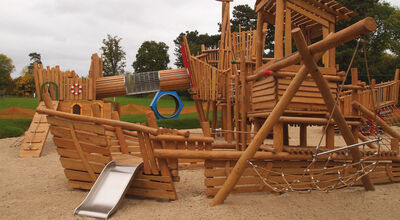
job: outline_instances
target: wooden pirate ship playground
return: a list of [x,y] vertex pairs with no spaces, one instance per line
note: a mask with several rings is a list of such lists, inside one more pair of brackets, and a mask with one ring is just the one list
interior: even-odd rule
[[[97,55],[93,55],[88,79],[79,78],[72,72],[63,72],[58,68],[34,68],[37,96],[42,101],[21,149],[21,156],[38,152],[50,129],[70,187],[84,189],[92,188],[106,164],[113,160],[135,164],[144,163],[127,188],[128,194],[144,197],[174,200],[178,199],[173,182],[179,180],[179,169],[183,167],[203,167],[205,178],[205,194],[213,198],[210,205],[221,204],[230,193],[253,192],[270,192],[275,193],[318,190],[328,191],[360,184],[367,190],[374,190],[374,184],[400,182],[399,132],[392,127],[398,120],[395,113],[399,92],[399,69],[395,74],[394,80],[378,84],[359,82],[357,69],[349,67],[342,71],[335,64],[335,47],[372,33],[378,26],[372,18],[366,18],[342,30],[335,32],[335,23],[343,19],[350,20],[356,14],[335,1],[315,0],[258,0],[255,5],[257,16],[257,29],[230,33],[230,1],[222,0],[221,38],[218,46],[212,49],[203,48],[201,54],[192,55],[185,36],[181,54],[186,68],[108,77],[102,76],[102,62]],[[101,101],[106,97],[178,89],[188,89],[194,99],[203,134],[200,136],[177,130],[159,128],[153,114],[147,114],[148,125],[134,124],[119,121],[118,104]],[[275,26],[274,58],[263,58],[266,33],[271,24]],[[311,147],[307,140],[307,129],[312,126],[319,126],[324,132],[317,145]],[[299,140],[293,143],[288,127],[298,127]],[[347,144],[340,146],[335,143],[335,128]],[[351,85],[343,84],[349,74],[351,78]],[[358,41],[354,55],[362,46],[362,41]],[[377,114],[385,111],[390,113],[385,116]],[[322,39],[311,44],[317,37]],[[317,64],[322,58],[322,67]]]

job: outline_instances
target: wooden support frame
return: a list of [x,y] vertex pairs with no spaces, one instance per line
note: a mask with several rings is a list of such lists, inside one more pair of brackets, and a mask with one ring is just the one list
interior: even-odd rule
[[[321,72],[320,72],[314,59],[313,59],[309,49],[308,48],[305,40],[303,35],[299,29],[297,29],[299,35],[294,35],[295,39],[296,45],[304,63],[310,73],[315,81],[323,97],[328,108],[328,111],[332,112],[333,119],[335,120],[347,145],[351,145],[357,143],[353,136],[352,133],[347,124],[344,117],[336,104],[331,91],[327,82],[323,77]],[[364,175],[361,179],[365,189],[368,190],[374,190],[374,187],[368,175]],[[358,148],[351,148],[350,153],[351,151],[353,162],[355,163],[359,162],[361,158],[361,154]]]
[[[278,121],[284,110],[292,99],[302,83],[306,77],[308,71],[306,67],[302,66],[279,101],[269,116],[255,136],[250,144],[246,150],[241,156],[237,162],[232,172],[228,177],[223,186],[218,192],[212,201],[211,200],[210,206],[214,206],[222,203],[233,189],[236,184],[244,171],[248,160],[252,158],[266,137],[273,127]],[[323,55],[318,52],[314,58],[318,59]],[[298,31],[293,34],[299,34],[301,30],[295,29]]]

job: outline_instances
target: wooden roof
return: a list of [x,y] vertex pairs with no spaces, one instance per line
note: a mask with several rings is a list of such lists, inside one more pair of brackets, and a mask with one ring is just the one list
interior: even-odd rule
[[[357,15],[356,13],[350,10],[341,4],[333,0],[286,0],[286,6],[292,10],[292,25],[303,29],[307,29],[315,27],[320,25],[325,26],[329,25],[329,23],[335,23],[340,20],[345,20],[349,21],[353,17]],[[276,0],[257,0],[255,5],[255,9],[258,13],[262,9],[265,15],[265,20],[269,23],[274,24],[275,20]]]

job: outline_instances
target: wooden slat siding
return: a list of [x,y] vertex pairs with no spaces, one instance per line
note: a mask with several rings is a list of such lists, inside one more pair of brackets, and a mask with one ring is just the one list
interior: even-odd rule
[[[89,162],[101,163],[106,164],[111,161],[111,158],[108,156],[103,156],[103,155],[92,152],[86,153],[88,152],[84,152],[85,155]],[[65,158],[79,159],[79,154],[74,150],[58,147],[57,146],[56,150],[60,156],[67,157]]]
[[[88,143],[80,142],[80,144],[82,148],[83,151],[89,153],[97,153],[105,155],[109,155],[110,153],[109,149],[104,147],[102,147]],[[53,139],[54,143],[59,147],[65,148],[68,149],[74,149],[74,147],[73,143],[71,139],[60,138],[55,136]]]
[[69,125],[70,131],[75,148],[79,155],[80,160],[81,160],[84,166],[88,172],[93,182],[94,181],[97,179],[97,178],[92,167],[85,156],[77,138],[77,136],[75,132],[74,125],[71,123],[69,123]]
[[[80,142],[90,143],[101,146],[107,146],[106,140],[105,136],[96,135],[92,133],[80,131],[77,131],[76,133],[77,137]],[[58,137],[62,137],[67,139],[71,139],[72,137],[69,133],[69,129],[60,127],[51,126],[50,129],[50,130],[54,136]]]
[[145,145],[143,134],[143,132],[138,132],[139,144],[141,153],[141,157],[143,158],[144,169],[144,173],[147,174],[151,174],[151,166],[149,161],[149,157],[147,153],[146,149],[144,145]]
[[144,141],[145,145],[144,146],[146,150],[148,157],[149,162],[150,162],[152,174],[157,175],[159,174],[159,168],[158,170],[157,164],[154,157],[153,148],[151,144],[150,138],[148,133],[143,133]]
[[[69,169],[83,171],[87,171],[86,167],[83,165],[82,161],[78,159],[74,159],[70,158],[60,157],[60,160],[62,165],[65,169]],[[89,162],[89,163],[93,169],[94,172],[97,173],[101,173],[104,167],[104,164]]]
[[67,128],[68,123],[72,123],[76,128],[79,128],[77,130],[85,131],[89,132],[93,132],[99,134],[105,134],[105,130],[103,126],[92,123],[87,123],[78,121],[74,121],[60,118],[52,116],[48,116],[47,118],[47,122],[52,125],[63,127]]

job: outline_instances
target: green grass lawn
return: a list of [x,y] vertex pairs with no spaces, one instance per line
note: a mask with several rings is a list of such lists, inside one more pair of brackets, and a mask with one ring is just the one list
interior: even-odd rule
[[24,133],[28,128],[32,120],[30,119],[1,119],[0,122],[0,138],[15,137],[17,137],[23,135]]
[[[198,121],[197,113],[189,113],[185,114],[180,114],[178,118],[176,119],[169,119],[157,120],[158,126],[165,128],[182,129],[199,128],[200,126],[199,119]],[[124,121],[134,123],[142,123],[147,121],[145,115],[126,115],[121,117],[121,121]]]
[[[117,102],[119,102],[121,106],[129,104],[134,104],[138,105],[149,106],[151,102],[153,99],[154,95],[148,95],[145,97],[125,96],[121,97],[109,98],[107,98],[107,100],[111,100]],[[165,108],[170,108],[175,107],[175,105],[174,101],[166,96],[162,98],[161,98],[158,103],[158,107]],[[193,100],[181,100],[185,107],[186,106],[193,106],[194,104]]]
[[16,106],[21,108],[34,109],[38,106],[38,101],[36,98],[20,97],[9,97],[5,98],[0,98],[0,110],[9,108],[13,106]]
[[[0,119],[0,138],[13,137],[21,136],[28,128],[31,122],[31,119]],[[180,114],[177,119],[172,119],[158,120],[157,122],[160,127],[179,129],[199,128],[200,124],[196,113],[189,113],[187,114]],[[37,99],[33,98],[17,97],[8,97],[6,98],[0,98],[0,110],[16,106],[23,108],[34,109],[37,107],[38,103]],[[129,104],[134,104],[148,106],[151,102],[154,95],[150,95],[146,97],[137,97],[131,96],[119,97],[115,97],[115,101],[121,103],[121,106]],[[121,117],[121,120],[134,123],[142,123],[147,121],[145,115],[126,115]],[[171,108],[175,107],[174,101],[170,99],[166,99],[162,98],[158,103],[158,107],[165,108]],[[193,106],[195,103],[191,100],[182,100],[185,106]],[[114,98],[107,98],[110,100],[114,100]]]

